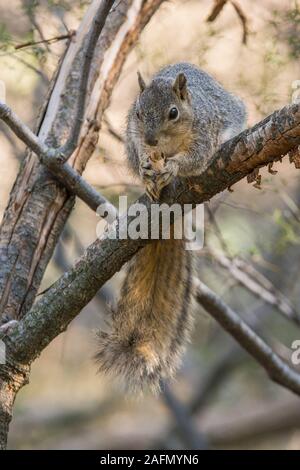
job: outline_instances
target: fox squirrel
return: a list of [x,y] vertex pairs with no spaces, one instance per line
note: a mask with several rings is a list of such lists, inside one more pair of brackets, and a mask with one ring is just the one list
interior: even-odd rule
[[[152,200],[157,200],[162,189],[176,177],[185,177],[202,174],[219,145],[241,131],[245,124],[246,113],[243,102],[228,92],[207,73],[188,63],[178,63],[164,68],[156,74],[148,86],[138,73],[140,93],[129,111],[126,135],[126,148],[129,165],[133,173],[141,177],[147,193]],[[179,366],[183,349],[188,339],[192,322],[191,304],[192,296],[192,252],[185,249],[185,242],[172,237],[168,240],[157,240],[142,248],[129,263],[127,274],[121,290],[120,299],[111,319],[111,333],[99,331],[99,349],[97,357],[101,370],[123,377],[131,390],[136,391],[148,388],[159,391],[161,379],[172,377]]]

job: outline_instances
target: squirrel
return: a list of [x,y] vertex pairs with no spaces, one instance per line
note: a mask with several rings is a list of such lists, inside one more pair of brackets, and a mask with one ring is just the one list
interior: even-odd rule
[[[133,173],[142,179],[146,192],[152,201],[157,201],[163,188],[176,177],[183,178],[200,174],[206,169],[219,145],[244,130],[246,117],[245,106],[241,100],[228,92],[210,75],[190,63],[179,63],[165,67],[156,74],[148,86],[138,71],[139,93],[128,114],[126,136],[126,150],[129,166]],[[128,264],[127,275],[121,289],[120,298],[116,310],[111,313],[111,332],[99,332],[99,349],[96,357],[101,371],[112,373],[125,379],[126,385],[133,391],[143,391],[146,387],[156,391],[160,389],[162,381],[173,377],[180,364],[183,351],[190,335],[192,323],[192,290],[193,262],[192,251],[185,250],[185,241],[176,239],[171,236],[169,240],[156,240],[142,248]]]

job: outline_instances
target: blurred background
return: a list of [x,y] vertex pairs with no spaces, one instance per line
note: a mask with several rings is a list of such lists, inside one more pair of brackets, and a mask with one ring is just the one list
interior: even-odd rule
[[[298,398],[270,381],[263,370],[199,307],[195,311],[196,327],[181,370],[176,380],[158,397],[147,395],[138,399],[125,395],[116,383],[97,373],[93,358],[96,348],[96,331],[105,321],[107,304],[117,297],[123,271],[111,279],[98,295],[34,363],[30,383],[18,394],[9,439],[9,449],[140,449],[165,448],[300,449],[300,403]],[[146,79],[165,64],[181,61],[189,61],[203,68],[246,102],[249,126],[291,101],[292,82],[300,78],[300,3],[287,0],[237,0],[235,4],[228,2],[213,22],[206,21],[213,8],[213,0],[171,0],[164,3],[143,32],[138,45],[128,58],[106,114],[97,149],[87,167],[83,177],[115,203],[119,194],[128,194],[132,201],[143,192],[138,180],[134,181],[127,170],[123,142],[126,113],[138,90],[136,76],[138,68]],[[292,341],[300,338],[300,326],[287,320],[286,315],[299,315],[300,213],[300,173],[286,159],[272,168],[279,173],[273,175],[264,169],[260,189],[244,181],[206,205],[205,247],[197,254],[199,277],[213,289],[266,339],[275,351],[291,363]],[[39,109],[47,95],[48,85],[66,45],[66,39],[24,46],[29,43],[64,35],[77,27],[89,2],[77,0],[12,0],[8,2],[0,0],[0,77],[7,85],[7,102],[30,127],[34,128]],[[52,284],[96,237],[97,216],[78,199],[44,279],[41,292]],[[0,221],[25,149],[10,131],[0,122]]]

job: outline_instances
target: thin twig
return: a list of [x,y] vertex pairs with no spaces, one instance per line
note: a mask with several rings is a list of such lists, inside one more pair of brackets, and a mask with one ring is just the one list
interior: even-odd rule
[[206,20],[208,22],[212,22],[216,19],[223,9],[225,5],[228,1],[231,3],[237,14],[241,22],[243,31],[243,35],[242,40],[243,44],[246,44],[249,32],[248,25],[248,21],[246,16],[240,5],[235,1],[233,0],[215,0],[213,8]]
[[69,39],[75,36],[76,32],[77,31],[72,30],[67,34],[66,34],[59,36],[53,37],[48,39],[44,39],[39,41],[31,41],[13,46],[15,50],[20,50],[28,47],[32,47],[41,44],[50,44],[61,41],[62,40]]
[[241,22],[243,31],[242,43],[246,45],[247,44],[248,34],[249,36],[248,22],[247,18],[241,7],[236,1],[230,0],[230,2],[234,8]]
[[214,0],[214,4],[213,8],[206,21],[209,22],[213,22],[217,17],[220,13],[227,2],[227,0]]

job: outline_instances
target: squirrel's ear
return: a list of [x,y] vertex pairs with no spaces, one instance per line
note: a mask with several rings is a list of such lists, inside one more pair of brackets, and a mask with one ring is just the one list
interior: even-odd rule
[[138,77],[138,81],[140,89],[141,94],[145,89],[146,87],[146,84],[140,72],[138,71],[137,73]]
[[179,98],[183,100],[187,98],[188,94],[187,87],[187,80],[185,74],[181,72],[181,73],[178,74],[175,80],[173,85],[173,89],[178,96]]

